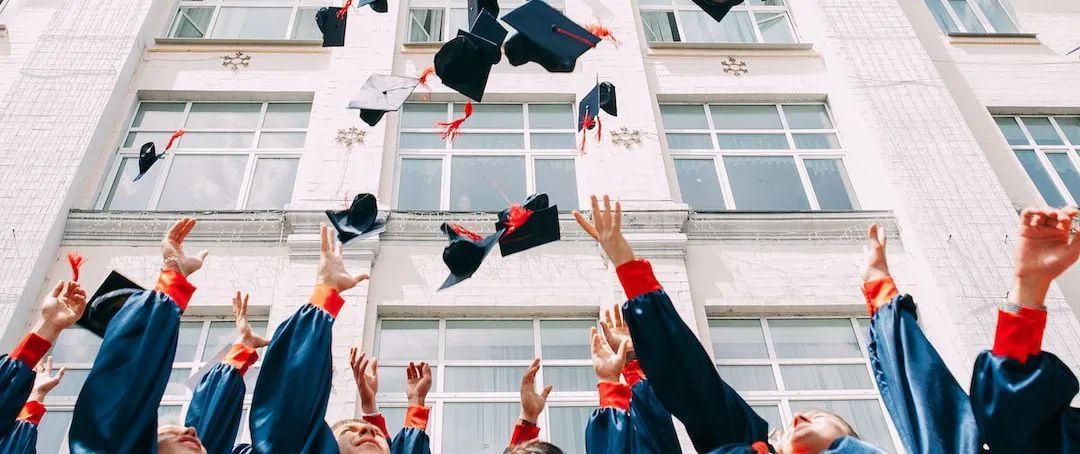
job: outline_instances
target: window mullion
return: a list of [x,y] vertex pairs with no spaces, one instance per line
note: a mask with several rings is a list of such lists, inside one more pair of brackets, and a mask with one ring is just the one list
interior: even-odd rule
[[[1014,120],[1021,129],[1032,148],[1035,153],[1036,158],[1043,167],[1044,171],[1051,180],[1064,200],[1072,199],[1068,189],[1046,156],[1045,151],[1036,141],[1024,122],[1021,116],[1012,116]],[[1028,178],[1034,185],[1034,180],[1029,174]],[[1014,155],[1015,158],[1015,147],[1013,147]]]
[[982,10],[982,6],[972,0],[966,0],[970,8],[974,13],[976,18],[982,25],[985,30],[990,33],[997,33],[996,29]]
[[943,10],[947,13],[957,28],[961,32],[969,32],[966,25],[960,18],[959,15],[948,1],[949,0],[931,0],[939,2],[942,6]]

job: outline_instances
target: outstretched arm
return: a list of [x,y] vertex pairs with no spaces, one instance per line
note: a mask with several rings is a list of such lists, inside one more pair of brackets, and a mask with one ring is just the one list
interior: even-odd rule
[[910,296],[900,296],[888,268],[885,249],[887,242],[885,230],[875,224],[868,231],[867,266],[863,274],[863,290],[872,319],[869,331],[869,355],[878,389],[907,451],[911,453],[974,452],[979,450],[976,428],[969,400],[917,323],[915,303]]
[[630,421],[629,413],[631,393],[630,386],[620,382],[620,375],[628,360],[630,339],[623,339],[614,350],[609,344],[609,339],[594,327],[590,331],[590,341],[593,367],[598,380],[599,408],[593,411],[586,428],[586,452],[591,454],[631,452],[634,436],[634,428]]
[[540,368],[540,359],[536,357],[523,375],[520,390],[521,411],[517,423],[514,427],[509,446],[513,446],[539,439],[540,428],[537,423],[539,417],[546,405],[547,398],[554,386],[548,385],[538,394],[535,385],[535,378]]
[[1080,409],[1068,407],[1079,389],[1076,377],[1058,357],[1041,349],[1046,320],[1045,298],[1053,281],[1080,258],[1080,238],[1072,228],[1080,210],[1071,208],[1060,210],[1025,209],[1021,216],[1019,241],[1015,262],[1016,282],[1010,297],[1013,307],[999,310],[997,328],[993,350],[982,353],[976,361],[971,384],[971,401],[982,439],[994,452],[1066,452],[1076,450],[1080,443]]
[[361,401],[362,419],[377,426],[388,441],[392,439],[392,435],[388,431],[385,419],[378,409],[376,398],[379,383],[376,358],[369,359],[355,347],[351,347],[349,353],[350,365]]
[[430,454],[430,440],[425,431],[427,426],[430,413],[430,407],[426,406],[426,397],[432,385],[432,375],[430,367],[425,361],[418,364],[411,362],[406,369],[407,380],[406,385],[406,393],[409,404],[406,414],[403,428],[394,438],[391,444],[391,454]]
[[179,330],[179,319],[195,290],[186,277],[201,268],[207,253],[203,251],[195,256],[187,256],[183,250],[183,241],[196,225],[195,219],[184,218],[172,226],[162,241],[162,251],[164,266],[155,289],[133,294],[110,322],[100,349],[76,403],[69,435],[69,444],[71,452],[153,452],[156,446],[157,410],[171,372]]
[[66,370],[62,367],[56,375],[52,375],[52,357],[50,356],[35,367],[36,375],[32,391],[29,398],[23,407],[12,430],[0,439],[0,452],[9,453],[35,453],[38,434],[37,428],[47,409],[43,404],[48,393],[59,384]]
[[648,262],[634,258],[632,249],[621,233],[621,206],[617,202],[613,211],[608,197],[604,196],[604,211],[600,209],[595,195],[592,199],[592,224],[576,211],[575,217],[584,230],[599,242],[607,255],[616,266],[616,271],[629,300],[621,307],[639,359],[660,402],[684,424],[697,451],[706,452],[723,445],[737,443],[749,444],[767,439],[767,424],[718,374],[710,357],[697,338],[676,312],[669,298],[657,281]]

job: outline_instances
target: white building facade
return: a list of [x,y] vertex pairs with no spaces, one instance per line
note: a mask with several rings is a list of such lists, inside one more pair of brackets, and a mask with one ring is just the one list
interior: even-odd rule
[[[688,0],[599,0],[615,14],[603,22],[617,37],[584,54],[573,73],[551,74],[536,65],[494,67],[484,100],[452,145],[440,140],[433,124],[459,116],[466,99],[435,80],[373,128],[345,106],[369,74],[418,75],[465,20],[465,0],[399,0],[383,15],[364,8],[350,10],[346,47],[324,49],[312,15],[326,0],[2,0],[0,15],[0,347],[11,348],[32,323],[51,281],[69,278],[68,251],[87,256],[81,282],[94,288],[112,268],[150,285],[160,266],[158,239],[173,219],[192,212],[200,221],[188,247],[212,251],[184,320],[171,384],[161,408],[162,421],[181,421],[191,392],[182,383],[231,339],[230,295],[249,291],[259,328],[270,332],[309,297],[318,259],[318,224],[358,193],[375,193],[389,220],[385,234],[346,247],[349,270],[371,272],[371,281],[347,293],[334,333],[335,380],[327,420],[357,416],[357,396],[347,365],[348,346],[357,345],[380,358],[381,407],[393,426],[404,412],[403,365],[424,359],[436,366],[431,433],[436,453],[502,452],[517,414],[518,379],[533,357],[544,358],[539,381],[556,386],[541,422],[541,437],[581,453],[584,425],[597,400],[585,335],[600,311],[624,299],[613,270],[569,215],[595,193],[609,193],[624,203],[624,228],[638,255],[650,259],[680,313],[715,357],[718,369],[777,428],[790,423],[793,411],[824,407],[848,417],[864,437],[892,451],[900,450],[865,360],[867,318],[859,289],[865,228],[873,221],[889,227],[892,269],[903,289],[917,297],[922,325],[960,382],[966,386],[976,353],[990,346],[997,308],[1010,290],[1017,208],[1028,205],[1080,203],[1080,50],[1080,6],[1045,0],[748,0],[717,25]],[[547,192],[561,208],[562,241],[506,258],[493,254],[471,280],[443,292],[442,221],[455,221],[481,233],[492,231],[496,212],[534,192]],[[92,334],[66,332],[51,354],[70,371],[48,402],[38,450],[53,453],[62,447],[75,398],[98,349]],[[1051,292],[1046,347],[1080,371],[1080,270],[1071,270]],[[591,133],[581,154],[575,132],[576,104],[600,78],[618,87],[619,117],[605,117],[601,142]],[[186,130],[175,149],[136,184],[138,148]],[[553,0],[552,4],[580,23],[597,22],[586,2]],[[522,3],[503,0],[504,12]]]

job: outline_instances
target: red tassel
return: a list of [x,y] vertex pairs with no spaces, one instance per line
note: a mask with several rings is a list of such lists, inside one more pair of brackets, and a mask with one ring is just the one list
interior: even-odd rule
[[352,6],[354,0],[346,0],[343,5],[341,9],[336,13],[336,16],[339,21],[344,19],[346,17],[348,9]]
[[508,214],[507,219],[504,223],[507,227],[505,234],[507,236],[522,226],[529,218],[533,213],[533,211],[522,207],[520,204],[512,204]]
[[579,145],[579,150],[581,154],[585,154],[585,149],[588,132],[586,132],[597,124],[598,117],[595,118],[587,113],[582,120],[581,126],[583,131],[581,141]]
[[612,42],[615,47],[618,48],[620,44],[609,28],[599,23],[591,24],[586,27],[588,31],[602,40],[606,39]]
[[183,129],[179,129],[172,134],[164,150],[167,151],[173,146],[175,140],[179,138],[185,134],[185,132]]
[[596,117],[597,133],[597,143],[600,143],[602,139],[602,123],[601,118],[599,115]]
[[73,276],[73,281],[78,281],[80,274],[80,268],[86,259],[77,252],[70,252],[67,256],[70,265],[72,270]]
[[436,126],[443,128],[441,132],[441,138],[444,140],[449,140],[452,142],[457,136],[461,134],[460,130],[461,126],[473,113],[473,106],[470,100],[464,107],[464,117],[456,119],[450,122],[444,122],[440,121],[436,122]]
[[553,26],[551,31],[561,34],[577,41],[585,45],[590,48],[594,48],[597,46],[586,38],[566,30],[560,27]]
[[425,88],[430,89],[428,85],[428,78],[436,72],[434,66],[428,66],[422,70],[418,77],[419,81],[419,85]]
[[481,236],[457,224],[451,224],[450,226],[453,231],[459,235],[467,237],[473,241],[478,242],[482,240]]

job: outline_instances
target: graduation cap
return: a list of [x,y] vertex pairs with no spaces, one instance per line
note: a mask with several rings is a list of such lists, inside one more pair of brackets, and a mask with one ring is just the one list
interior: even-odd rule
[[578,123],[577,128],[580,132],[583,128],[591,130],[596,126],[596,119],[600,110],[602,110],[613,116],[617,116],[617,107],[615,86],[609,82],[603,82],[597,84],[588,94],[583,97],[579,103],[578,110]]
[[438,290],[442,290],[451,287],[471,277],[480,266],[486,256],[502,236],[505,230],[501,229],[486,237],[482,237],[456,224],[443,223],[440,228],[449,238],[450,242],[443,250],[443,260],[449,269],[451,273]]
[[315,16],[316,23],[323,35],[323,40],[322,47],[340,47],[344,46],[347,21],[347,9],[336,7],[323,7],[318,10]]
[[469,24],[474,24],[479,16],[483,12],[487,12],[494,17],[498,16],[500,10],[497,0],[468,0],[468,18]]
[[543,1],[528,1],[522,6],[506,14],[502,19],[520,32],[507,41],[505,50],[508,59],[512,65],[519,66],[530,61],[538,63],[550,72],[572,72],[576,64],[576,60],[585,52],[593,48],[600,42],[600,38],[589,32]]
[[367,238],[385,231],[385,221],[378,221],[378,212],[376,196],[368,193],[356,195],[348,209],[339,211],[328,210],[325,212],[333,226],[338,231],[338,238],[343,244],[353,240]]
[[744,2],[744,0],[692,0],[696,4],[717,22],[720,22],[730,10],[731,8]]
[[476,20],[472,21],[469,33],[494,44],[494,49],[488,49],[492,57],[492,64],[498,64],[501,60],[501,49],[508,34],[508,30],[500,24],[497,18],[486,10],[482,10],[479,14]]
[[459,30],[458,36],[445,43],[435,55],[434,60],[435,73],[439,76],[443,84],[476,101],[481,101],[489,78],[493,62],[498,60],[498,46],[494,43],[469,32]]
[[390,75],[372,74],[366,81],[354,99],[348,104],[348,109],[360,109],[360,118],[370,126],[375,126],[387,112],[399,110],[420,82],[419,78]]
[[515,205],[499,213],[499,221],[496,225],[496,229],[505,229],[506,231],[499,240],[500,249],[503,257],[561,239],[557,205],[549,206],[549,200],[546,194],[541,193],[533,195],[526,199],[524,205]]
[[387,0],[360,0],[357,2],[357,6],[370,5],[371,9],[378,13],[386,13],[388,10],[388,5]]
[[180,137],[184,134],[184,130],[181,129],[174,132],[170,137],[165,148],[165,152],[158,154],[156,151],[156,145],[152,142],[148,142],[143,144],[140,150],[139,159],[139,174],[135,177],[133,181],[138,181],[144,176],[157,161],[165,157],[166,152],[171,149],[176,139]]
[[146,289],[114,270],[105,279],[92,296],[77,324],[100,337],[104,337],[108,323],[124,305],[130,296]]

